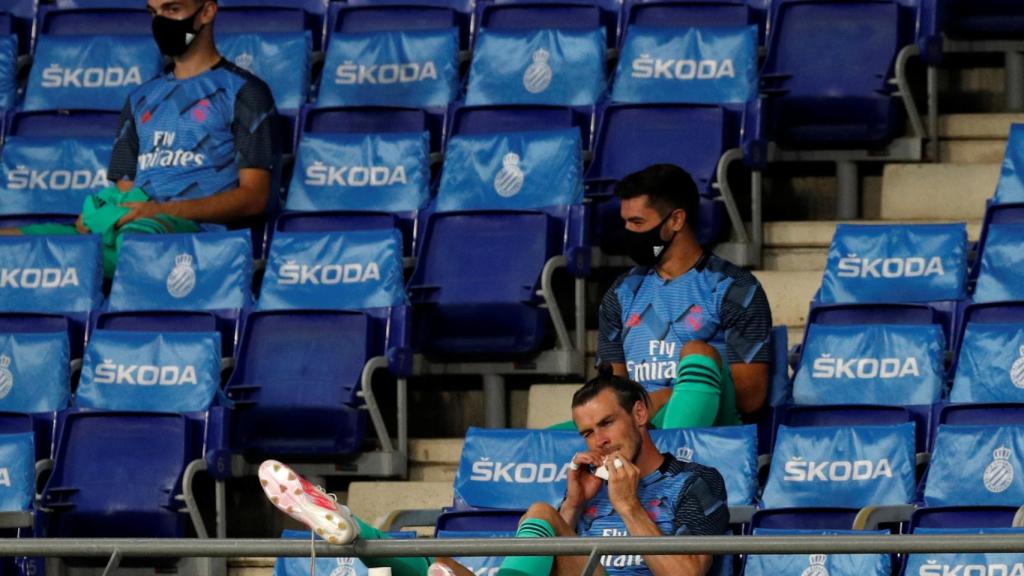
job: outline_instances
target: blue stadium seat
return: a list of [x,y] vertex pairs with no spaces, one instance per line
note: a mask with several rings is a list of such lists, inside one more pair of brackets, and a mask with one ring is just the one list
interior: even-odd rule
[[[976,572],[980,574],[1004,572],[1008,574],[1024,569],[1019,554],[991,552],[987,553],[969,553],[919,553],[906,555],[899,576],[924,574],[930,571],[943,574],[968,573]],[[1020,534],[1022,529],[1012,527],[1008,524],[996,524],[973,526],[965,523],[965,525],[942,528],[915,527],[913,533],[921,535],[929,535],[954,536],[958,534],[970,534],[977,535],[984,534],[997,535]]]
[[930,414],[911,410],[904,406],[857,404],[832,404],[830,405],[793,405],[785,406],[778,421],[780,425],[792,427],[815,427],[830,426],[895,425],[911,422],[915,423],[915,449],[919,454],[927,451],[930,426]]
[[186,536],[187,516],[181,513],[182,474],[189,463],[188,457],[193,431],[183,415],[110,412],[76,412],[67,415],[60,434],[52,474],[43,491],[42,506],[47,512],[47,534],[52,537],[181,537]]
[[[55,414],[68,407],[71,395],[71,353],[68,332],[67,319],[62,317],[21,318],[29,322],[13,322],[11,317],[0,316],[0,412],[5,413],[17,413],[30,419],[27,431],[35,431],[36,459],[50,458]],[[0,425],[7,421],[0,417]]]
[[977,260],[975,265],[976,277],[972,298],[973,302],[999,302],[1024,300],[1024,290],[1020,289],[1021,277],[1017,271],[1019,267],[1019,246],[1024,237],[1024,223],[1019,221],[1008,222],[1010,215],[1017,216],[1024,206],[1012,204],[1006,205],[994,206],[989,210],[997,212],[986,226],[984,235],[979,243]]
[[[3,183],[0,193],[0,212],[8,217],[54,214],[61,214],[74,218],[81,213],[83,202],[88,196],[109,185],[106,174],[113,143],[111,136],[94,134],[77,136],[70,134],[62,135],[8,135],[0,157],[0,172]],[[68,132],[87,129],[72,123]],[[19,131],[24,133],[26,129],[19,126]],[[51,126],[50,131],[59,130]]]
[[18,39],[18,54],[28,54],[32,45],[37,6],[33,0],[4,0],[0,5],[0,10],[5,14],[10,26],[10,34],[16,34]]
[[[580,145],[578,131],[567,130],[544,132],[523,132],[454,137],[449,143],[442,179],[434,209],[427,217],[415,269],[408,286],[415,307],[415,349],[435,358],[520,357],[537,353],[547,347],[549,312],[540,306],[546,297],[539,293],[545,268],[556,256],[565,256],[570,274],[580,277],[587,272],[588,261],[583,224]],[[470,243],[475,250],[463,250]],[[489,271],[481,278],[479,270]]]
[[304,109],[300,119],[301,133],[347,133],[370,134],[414,132],[430,132],[431,151],[440,151],[444,125],[443,115],[432,114],[423,109],[380,106],[332,107],[310,107]]
[[476,5],[477,21],[477,35],[482,30],[533,30],[544,29],[583,30],[600,29],[604,30],[607,46],[614,47],[617,42],[617,31],[620,6],[618,2],[607,0],[540,0],[484,0]]
[[365,32],[427,30],[453,28],[458,29],[459,47],[464,50],[469,49],[471,10],[472,3],[467,0],[358,0],[345,3],[331,3],[328,27],[328,38],[337,33],[361,33]]
[[225,0],[218,3],[217,33],[244,33],[311,32],[313,50],[322,50],[325,21],[329,3],[325,0]]
[[[841,554],[771,555],[747,555],[744,560],[742,576],[755,576],[781,574],[851,574],[881,576],[892,576],[892,567],[896,562],[896,555],[870,554]],[[858,535],[862,536],[888,534],[889,531],[876,531],[829,529],[777,529],[760,527],[753,530],[753,536],[828,535]]]
[[813,427],[780,426],[767,482],[762,498],[764,509],[755,513],[751,524],[756,528],[801,529],[851,529],[859,510],[868,506],[878,507],[907,505],[913,500],[915,483],[914,423],[903,423],[889,426],[872,425]]
[[978,1],[952,0],[920,0],[918,8],[917,40],[922,52],[922,57],[928,64],[939,64],[942,60],[943,38],[947,37],[957,40],[1018,40],[1024,36],[1024,18],[1019,9],[1019,5],[1013,0],[984,0]]
[[[251,72],[266,82],[270,89],[279,113],[289,118],[285,128],[294,130],[297,115],[308,99],[311,85],[313,34],[306,30],[267,31],[242,29],[234,33],[228,33],[222,23],[224,12],[218,12],[216,45],[226,59]],[[249,8],[241,9],[249,23]],[[284,146],[287,153],[292,146]]]
[[44,35],[64,36],[75,35],[140,35],[151,27],[151,18],[145,8],[135,3],[125,2],[116,0],[92,2],[79,2],[75,0],[63,0],[52,5],[40,5],[38,13],[38,25],[37,41]]
[[584,150],[589,150],[590,142],[591,114],[569,106],[527,105],[479,105],[475,106],[459,105],[453,112],[449,134],[453,136],[503,132],[532,131],[575,128],[579,130]]
[[[762,92],[765,96],[765,122],[769,138],[784,147],[836,148],[884,146],[901,133],[904,119],[899,98],[890,82],[897,53],[911,42],[912,16],[895,0],[780,0],[772,3],[769,17],[766,58],[762,72]],[[848,25],[837,27],[833,24],[840,21]]]
[[675,27],[738,26],[757,25],[759,39],[763,44],[768,4],[768,0],[626,0],[623,5],[623,21],[624,33],[633,25],[656,27]]
[[955,375],[950,395],[950,402],[970,402],[983,403],[1024,401],[1021,389],[1024,384],[1024,361],[1020,360],[1024,337],[1019,331],[1024,319],[1024,302],[996,302],[992,303],[971,304],[965,308],[960,325],[950,374]]
[[100,110],[95,111],[85,110],[61,110],[59,111],[16,111],[11,117],[5,131],[5,136],[64,137],[78,137],[108,135],[111,141],[116,134],[119,122],[120,112]]
[[401,356],[406,346],[404,324],[405,302],[397,231],[374,230],[339,233],[279,233],[275,236],[257,308],[244,315],[236,367],[225,389],[234,406],[231,412],[231,450],[251,458],[263,455],[298,457],[353,455],[361,451],[367,412],[361,396],[374,370],[369,361],[383,357],[394,375],[405,369]]

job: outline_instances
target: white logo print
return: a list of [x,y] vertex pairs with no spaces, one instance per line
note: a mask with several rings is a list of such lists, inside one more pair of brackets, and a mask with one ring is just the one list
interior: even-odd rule
[[830,576],[825,564],[827,560],[827,555],[821,554],[809,556],[809,566],[802,572],[801,576]]
[[518,155],[514,153],[508,153],[503,159],[503,167],[496,176],[494,183],[495,190],[499,196],[507,198],[514,196],[520,192],[524,182],[524,174],[522,170],[519,166],[520,159]]
[[993,452],[994,460],[986,468],[983,475],[983,480],[985,488],[993,493],[1000,493],[1006,490],[1012,483],[1014,476],[1014,470],[1009,460],[1012,454],[1011,449],[1004,447],[1000,447]]
[[533,94],[538,94],[544,92],[549,86],[552,79],[553,73],[548,61],[550,57],[549,52],[543,49],[539,49],[532,54],[533,63],[527,67],[523,77],[523,84],[526,90]]
[[250,53],[244,52],[238,56],[235,61],[235,64],[244,69],[248,71],[252,72],[252,66],[254,62],[254,56]]
[[1021,346],[1019,350],[1020,356],[1013,364],[1010,371],[1010,379],[1014,386],[1018,388],[1024,389],[1024,346]]
[[358,576],[353,566],[354,560],[353,558],[344,558],[340,557],[336,559],[337,565],[330,574],[330,576]]
[[191,255],[184,253],[175,257],[175,266],[169,274],[166,281],[166,287],[168,292],[172,297],[180,299],[191,293],[195,286],[196,282],[196,273],[193,264],[193,260]]
[[13,387],[14,383],[13,375],[9,368],[11,362],[11,358],[4,354],[0,354],[0,399],[5,398],[9,393]]
[[683,462],[692,462],[694,453],[693,449],[689,447],[682,447],[677,449],[676,456],[677,459]]

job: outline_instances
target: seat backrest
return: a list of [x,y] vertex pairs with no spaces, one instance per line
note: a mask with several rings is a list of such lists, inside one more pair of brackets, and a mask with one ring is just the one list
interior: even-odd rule
[[[298,111],[306,102],[309,93],[311,66],[312,34],[308,31],[299,30],[287,31],[254,31],[235,33],[225,33],[222,20],[224,12],[219,12],[217,23],[217,47],[224,57],[254,74],[266,82],[272,93],[276,107],[281,111]],[[246,14],[245,24],[252,25],[251,15]]]
[[593,106],[604,93],[606,88],[604,49],[605,43],[603,31],[599,29],[581,30],[552,29],[530,30],[499,30],[485,29],[479,34],[473,54],[466,97],[466,105],[525,104],[580,106]]
[[17,90],[17,74],[18,38],[8,32],[0,36],[0,109],[11,110],[16,106]]
[[1003,204],[1024,202],[1024,184],[1021,177],[1024,173],[1024,124],[1012,124],[1010,128],[999,178],[993,200],[994,204]]
[[[935,574],[1003,574],[1024,573],[1024,563],[1019,554],[1007,553],[918,553],[907,555],[904,569],[900,574],[916,576],[929,576]],[[967,528],[917,528],[912,532],[917,535],[940,535],[975,534],[1024,534],[1024,528],[993,527],[973,529]]]
[[653,430],[651,436],[660,451],[670,453],[682,462],[693,462],[717,469],[722,475],[726,485],[729,505],[755,505],[758,486],[757,471],[757,427],[753,425],[708,428]]
[[[800,555],[773,555],[753,554],[746,557],[743,574],[747,576],[764,576],[780,574],[805,574],[809,576],[822,576],[826,574],[853,574],[883,576],[890,576],[892,572],[892,557],[884,554],[822,554]],[[887,530],[872,531],[858,530],[813,530],[756,528],[752,531],[754,536],[828,535],[859,536],[879,535],[890,534]]]
[[856,508],[872,505],[905,504],[912,500],[915,484],[915,428],[913,422],[890,426],[821,427],[793,428],[784,425],[779,428],[768,479],[762,498],[765,508],[840,506]]
[[602,47],[606,37],[609,45],[614,45],[616,39],[618,12],[618,2],[596,2],[585,0],[537,1],[529,0],[482,1],[477,4],[478,30],[499,31],[552,29],[571,30],[588,30],[599,29],[603,32]]
[[796,404],[879,404],[912,405],[930,404],[939,401],[944,386],[945,338],[941,327],[936,324],[907,325],[901,324],[882,324],[851,326],[812,324],[808,330],[801,359],[794,379],[793,398]]
[[748,0],[625,0],[623,9],[626,32],[634,26],[683,27],[740,26],[759,23],[758,12],[748,5]]
[[1024,427],[1017,425],[939,425],[924,490],[924,500],[927,506],[959,506],[982,505],[1017,506],[1024,498],[1024,478],[1020,472],[1024,450]]
[[201,412],[208,409],[220,387],[220,334],[216,332],[155,332],[95,330],[92,334],[83,359],[82,372],[76,396],[76,405],[81,408],[151,412]]
[[100,238],[96,235],[72,236],[14,236],[0,237],[0,312],[87,312],[98,307],[101,301],[102,273]]
[[8,136],[0,156],[5,186],[0,191],[0,211],[10,214],[79,214],[86,197],[109,184],[105,176],[112,149],[112,138],[108,136]]
[[1024,326],[1007,317],[1004,323],[967,323],[957,359],[954,383],[950,393],[950,401],[983,403],[1002,402],[1024,402]]
[[632,26],[627,31],[615,76],[611,101],[624,103],[741,104],[757,97],[757,26],[694,28],[675,28]]
[[389,212],[412,212],[424,207],[430,199],[429,132],[380,133],[379,134],[317,133],[304,135],[300,143],[285,208],[289,210],[310,211],[339,210]]
[[443,108],[455,99],[459,89],[457,36],[453,28],[395,32],[367,32],[333,35],[329,43],[316,106],[394,106],[418,108]]
[[451,135],[470,134],[487,134],[499,132],[507,132],[553,130],[574,128],[580,131],[584,147],[588,149],[591,119],[592,115],[567,106],[497,105],[493,106],[460,106],[452,113]]
[[[900,36],[901,14],[896,0],[780,0],[772,2],[769,18],[766,61],[762,73],[785,75],[784,87],[792,96],[811,95],[850,96],[869,94],[886,90],[896,56],[904,39]],[[821,54],[829,54],[828,58],[821,58]]]
[[965,224],[881,225],[860,225],[838,224],[833,238],[821,287],[815,297],[816,302],[829,304],[840,303],[924,303],[964,299],[967,273],[967,240]]
[[[150,35],[140,35],[133,29],[136,35],[58,35],[46,34],[39,37],[33,65],[25,92],[23,110],[87,109],[120,111],[130,92],[160,72],[161,68],[160,54]],[[127,26],[122,20],[117,26]]]
[[99,137],[105,135],[109,144],[117,134],[120,112],[110,111],[78,110],[63,110],[61,111],[38,111],[32,112],[18,111],[12,117],[7,130],[7,138],[14,136],[76,138],[88,136]]
[[128,235],[122,244],[107,306],[109,311],[154,310],[236,310],[250,305],[253,267],[251,240],[248,230],[225,232],[207,232],[200,234],[147,235]]
[[3,413],[0,417],[3,430],[0,434],[0,505],[0,512],[16,512],[32,510],[35,497],[35,442],[31,417],[23,414]]
[[398,230],[363,230],[347,232],[284,232],[276,234],[273,240],[257,308],[263,310],[314,309],[359,310],[387,308],[406,305],[408,300],[405,292],[402,261],[402,241]]
[[43,494],[43,506],[55,511],[48,524],[51,536],[142,537],[183,537],[187,516],[178,511],[177,497],[181,492],[181,476],[188,462],[189,424],[181,414],[151,414],[89,411],[70,413],[64,421],[54,461],[54,468]]
[[1024,242],[1024,224],[999,224],[993,223],[988,226],[985,236],[985,241],[980,250],[980,269],[973,295],[973,300],[980,303],[1024,300],[1023,276],[1019,272],[1022,260],[1020,248]]
[[0,333],[0,410],[7,412],[39,413],[59,411],[67,407],[70,396],[70,347],[68,334],[65,330],[56,332],[18,333]]
[[579,130],[569,129],[538,132],[511,132],[486,135],[467,135],[455,136],[449,141],[436,204],[436,212],[447,212],[473,210],[534,210],[549,207],[563,207],[582,203],[582,157]]

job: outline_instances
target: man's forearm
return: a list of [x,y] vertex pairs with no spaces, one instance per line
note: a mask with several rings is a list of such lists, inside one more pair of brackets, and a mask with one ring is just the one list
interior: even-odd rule
[[568,526],[575,528],[579,519],[580,511],[580,506],[572,506],[563,501],[558,510],[559,514]]
[[198,222],[225,224],[231,223],[241,219],[258,215],[263,213],[266,207],[267,200],[265,194],[260,194],[254,190],[240,186],[205,198],[169,201],[163,204],[164,212],[172,216]]
[[[704,576],[711,565],[711,557],[707,555],[644,555],[644,560],[654,576]],[[628,532],[632,536],[662,536],[661,531],[638,502],[630,510],[620,513]]]

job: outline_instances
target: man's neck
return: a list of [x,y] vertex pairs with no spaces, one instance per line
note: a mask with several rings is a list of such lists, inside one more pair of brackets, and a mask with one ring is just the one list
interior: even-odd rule
[[[191,47],[183,56],[174,60],[174,75],[176,79],[181,80],[197,76],[208,70],[217,64],[222,58],[220,54],[212,43],[205,43]],[[201,42],[198,37],[195,42]]]
[[667,251],[656,266],[656,270],[663,279],[669,280],[683,275],[696,265],[703,253],[703,248],[691,237],[679,237],[666,249]]
[[664,456],[657,448],[648,434],[644,439],[639,455],[635,463],[639,471],[641,477],[645,477],[661,467],[664,461]]

